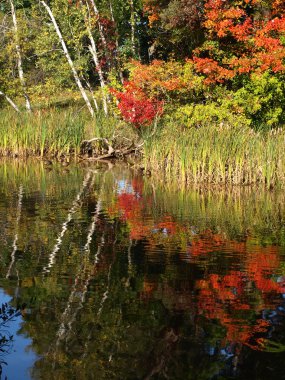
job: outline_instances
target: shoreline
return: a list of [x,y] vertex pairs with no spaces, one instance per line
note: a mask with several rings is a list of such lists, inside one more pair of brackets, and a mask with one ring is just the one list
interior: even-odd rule
[[263,186],[268,189],[276,187],[283,187],[285,183],[285,130],[281,128],[268,131],[257,131],[247,126],[234,126],[229,124],[219,125],[211,124],[201,128],[181,126],[177,120],[160,120],[159,125],[145,130],[137,130],[113,116],[106,117],[101,115],[96,121],[92,120],[86,112],[74,117],[74,109],[70,108],[66,110],[53,109],[45,113],[18,116],[7,110],[1,110],[2,117],[0,124],[0,157],[7,158],[25,159],[32,157],[45,161],[54,160],[60,162],[64,165],[72,160],[79,161],[95,162],[100,160],[125,162],[130,166],[159,178],[163,182],[175,182],[181,186],[189,186],[193,184],[231,186]]

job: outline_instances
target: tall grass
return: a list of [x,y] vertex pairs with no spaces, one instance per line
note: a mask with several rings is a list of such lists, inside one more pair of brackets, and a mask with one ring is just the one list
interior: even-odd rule
[[263,184],[268,187],[285,183],[285,129],[273,130],[269,132],[254,131],[248,127],[234,127],[226,126],[218,127],[212,126],[200,128],[189,128],[177,133],[177,127],[171,123],[162,129],[160,134],[146,142],[144,148],[144,166],[168,181],[176,181],[187,184],[193,183],[224,184],[241,184],[245,185],[256,184]]
[[[255,131],[248,127],[214,126],[206,126],[199,128],[178,129],[173,120],[162,127],[158,133],[145,138],[144,153],[144,167],[159,175],[163,179],[170,181],[176,181],[181,184],[188,184],[193,183],[246,185],[255,184],[263,184],[269,188],[278,184],[285,184],[285,129],[281,129],[269,131]],[[104,137],[112,140],[116,135],[116,143],[123,141],[134,141],[139,137],[132,128],[120,122],[116,117],[99,114],[92,120],[87,111],[72,105],[65,108],[53,108],[38,110],[31,114],[24,113],[19,115],[12,110],[0,110],[0,156],[16,156],[20,157],[35,156],[46,156],[79,155],[82,141],[94,137]]]
[[16,156],[20,157],[33,156],[58,156],[71,154],[78,155],[80,152],[80,146],[83,140],[95,137],[100,137],[100,134],[106,134],[111,135],[115,128],[117,121],[112,117],[107,117],[98,113],[97,118],[91,119],[88,113],[82,109],[78,113],[78,108],[70,106],[64,109],[56,108],[51,108],[43,110],[38,110],[30,114],[25,113],[18,115],[12,110],[7,109],[0,111],[0,156]]
[[89,122],[85,115],[74,115],[71,109],[65,110],[60,110],[52,109],[47,111],[37,111],[30,115],[25,113],[18,115],[12,111],[4,110],[0,112],[0,155],[4,156],[11,155],[22,157],[23,156],[35,155],[39,156],[68,154],[72,152],[78,153],[80,148],[80,142],[82,141],[85,131],[85,124]]

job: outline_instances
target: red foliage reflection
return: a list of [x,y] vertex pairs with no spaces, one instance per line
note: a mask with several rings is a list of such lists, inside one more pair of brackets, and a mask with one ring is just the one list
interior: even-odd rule
[[[285,280],[282,276],[277,279],[275,275],[280,267],[280,258],[278,246],[262,246],[247,234],[242,241],[231,240],[222,233],[214,233],[210,228],[198,233],[193,231],[192,227],[178,222],[171,215],[162,215],[154,217],[154,213],[150,211],[154,207],[152,198],[145,199],[143,193],[143,182],[137,178],[118,194],[115,203],[110,212],[118,217],[129,226],[129,238],[136,240],[143,239],[148,242],[147,246],[150,250],[156,243],[163,243],[167,249],[168,243],[181,248],[181,259],[200,268],[203,274],[201,279],[196,279],[192,288],[185,286],[183,291],[179,290],[178,298],[178,290],[166,284],[160,289],[161,295],[168,294],[173,301],[173,307],[177,307],[181,310],[181,303],[177,304],[176,300],[183,300],[186,309],[197,315],[216,320],[225,328],[224,344],[244,344],[258,350],[261,346],[263,341],[259,335],[266,333],[271,322],[262,317],[263,310],[274,310],[280,301],[280,295],[285,292]],[[148,300],[159,290],[156,283],[145,278],[140,296],[144,300]],[[215,264],[208,266],[213,255],[219,258]],[[188,295],[195,290],[195,300]],[[220,267],[218,263],[223,263],[223,259],[228,261]]]

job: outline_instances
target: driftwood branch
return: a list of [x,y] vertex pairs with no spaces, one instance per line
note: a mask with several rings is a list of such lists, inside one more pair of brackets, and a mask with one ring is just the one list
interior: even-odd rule
[[107,152],[104,154],[96,156],[91,156],[87,158],[86,159],[90,161],[97,161],[107,159],[123,157],[140,150],[144,144],[144,142],[138,145],[132,142],[128,147],[124,147],[119,149],[114,147],[108,139],[104,138],[96,138],[98,137],[87,140],[83,140],[81,146],[81,150],[83,153],[89,150],[93,151],[92,150],[92,143],[100,141],[104,143],[106,147]]

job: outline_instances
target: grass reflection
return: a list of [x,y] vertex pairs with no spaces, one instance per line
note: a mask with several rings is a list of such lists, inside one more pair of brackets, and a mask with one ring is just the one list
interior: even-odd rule
[[31,375],[34,379],[91,379],[165,379],[210,379],[216,376],[238,377],[240,372],[248,374],[250,360],[260,361],[261,376],[267,376],[266,359],[263,365],[258,353],[273,352],[277,355],[270,367],[277,371],[285,343],[284,326],[285,303],[284,240],[285,194],[246,188],[218,191],[196,188],[185,191],[163,187],[121,166],[110,169],[106,166],[85,167],[70,165],[68,171],[56,164],[47,171],[39,161],[26,166],[17,162],[7,162],[0,165],[1,187],[0,215],[1,265],[1,286],[14,298],[14,302],[28,303],[30,312],[25,314],[20,333],[32,338],[32,348],[41,358],[34,364]]

